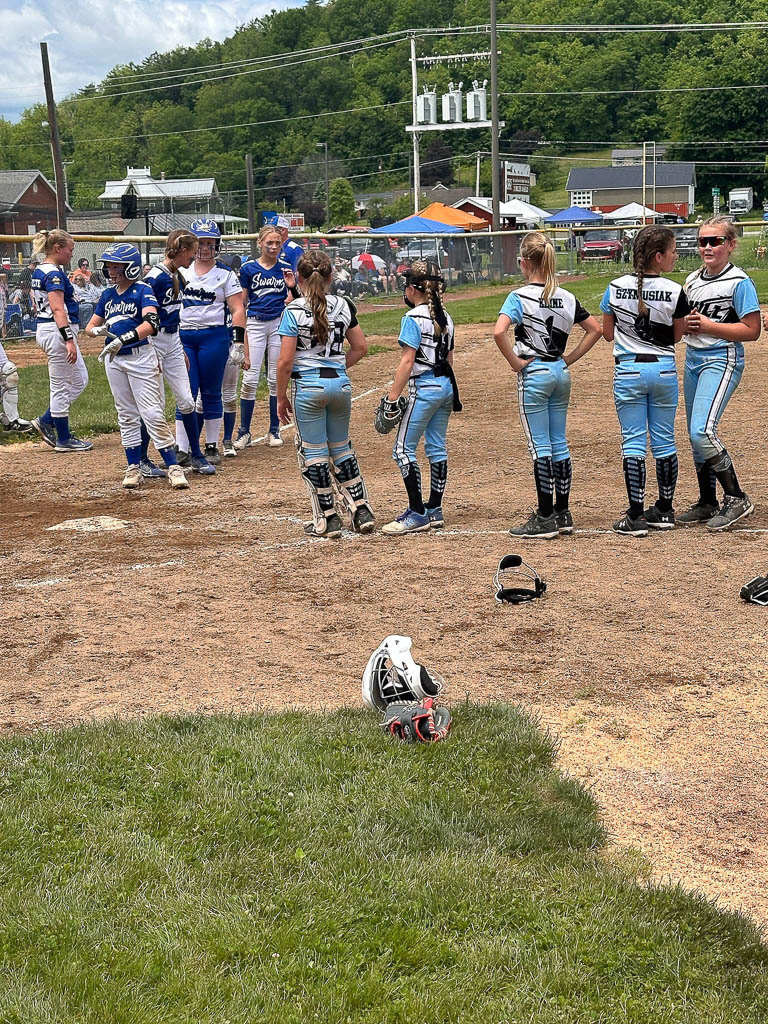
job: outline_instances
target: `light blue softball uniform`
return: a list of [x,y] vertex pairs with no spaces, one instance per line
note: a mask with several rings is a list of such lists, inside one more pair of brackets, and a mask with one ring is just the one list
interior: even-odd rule
[[674,351],[674,320],[684,317],[690,310],[681,284],[656,275],[644,275],[642,294],[648,313],[639,315],[637,275],[630,273],[610,282],[600,303],[601,312],[615,317],[614,348],[614,399],[622,434],[622,453],[625,458],[645,458],[649,435],[652,454],[657,460],[676,454],[674,423],[678,402],[678,383]]
[[553,462],[560,462],[571,457],[566,438],[566,422],[571,386],[570,372],[562,357],[572,326],[587,319],[591,315],[571,293],[558,287],[546,302],[542,298],[543,284],[530,283],[508,294],[499,314],[506,315],[515,327],[515,353],[520,359],[533,359],[518,375],[518,404],[521,421],[531,457],[535,460],[551,457]]
[[[709,459],[719,455],[726,449],[717,434],[718,425],[728,403],[740,382],[745,365],[744,346],[740,343],[726,341],[715,334],[690,334],[685,336],[686,352],[684,379],[684,395],[689,436],[696,465],[701,466]],[[737,323],[749,313],[759,312],[759,303],[754,283],[744,271],[729,263],[719,275],[709,277],[702,268],[686,277],[684,289],[691,308],[714,321],[727,324]]]
[[454,407],[454,388],[451,377],[443,368],[446,364],[448,355],[454,348],[454,324],[449,314],[445,313],[447,324],[439,338],[435,339],[434,328],[427,304],[422,303],[409,310],[402,318],[398,340],[400,345],[417,350],[414,365],[408,384],[408,403],[398,428],[393,449],[393,457],[405,478],[411,464],[417,464],[416,449],[423,435],[425,454],[430,464],[445,462],[447,458],[446,436],[449,418]]

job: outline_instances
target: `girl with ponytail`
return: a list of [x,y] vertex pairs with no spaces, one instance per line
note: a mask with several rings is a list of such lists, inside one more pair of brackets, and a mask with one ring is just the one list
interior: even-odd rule
[[[573,532],[573,520],[569,505],[572,474],[571,456],[566,437],[566,423],[571,387],[569,367],[591,349],[601,336],[600,325],[571,293],[559,286],[556,270],[556,254],[551,240],[541,231],[526,234],[521,243],[519,263],[526,284],[510,293],[502,306],[494,332],[494,340],[517,377],[518,409],[532,459],[538,506],[525,523],[508,531],[514,537],[548,539]],[[565,350],[574,323],[580,327],[585,335],[566,357]],[[514,342],[507,335],[512,324],[514,328]]]
[[[678,474],[678,459],[674,431],[674,423],[678,402],[678,384],[674,352],[674,346],[683,335],[689,306],[681,285],[662,276],[672,271],[676,260],[675,234],[670,228],[649,225],[638,232],[633,245],[634,270],[611,282],[599,304],[603,314],[603,332],[606,339],[614,344],[614,397],[622,434],[623,469],[629,504],[628,511],[612,525],[615,532],[631,536],[647,536],[649,527],[657,530],[672,529],[675,524],[673,501]],[[649,435],[656,468],[659,495],[655,504],[646,510],[644,506],[646,480],[646,450]]]
[[[282,315],[279,330],[281,345],[277,366],[277,412],[280,422],[288,424],[292,416],[295,424],[297,455],[302,476],[309,492],[313,521],[305,528],[312,537],[338,538],[342,531],[342,521],[335,507],[334,487],[349,512],[353,530],[364,535],[374,530],[374,518],[355,452],[349,437],[352,387],[346,371],[367,353],[366,339],[358,323],[354,304],[348,298],[329,294],[334,276],[328,255],[317,250],[302,254],[297,267],[300,296],[289,303]],[[290,382],[291,398],[285,395]],[[345,353],[345,338],[349,346]]]
[[[402,319],[399,337],[402,355],[385,402],[391,411],[396,411],[403,387],[408,386],[408,397],[397,431],[392,457],[401,470],[408,499],[408,507],[394,520],[383,527],[382,532],[391,536],[444,527],[444,519],[442,506],[448,471],[446,435],[451,412],[462,409],[453,369],[454,324],[443,305],[444,280],[438,266],[423,260],[413,262],[405,277],[404,300],[409,309]],[[430,491],[426,503],[422,497],[421,476],[415,451],[423,434],[425,453],[430,465]]]

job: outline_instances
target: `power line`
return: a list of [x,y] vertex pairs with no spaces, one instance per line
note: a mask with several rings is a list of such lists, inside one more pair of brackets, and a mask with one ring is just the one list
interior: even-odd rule
[[576,90],[550,91],[531,91],[501,92],[500,96],[527,97],[544,97],[619,95],[655,94],[662,93],[688,93],[751,90],[761,90],[768,89],[768,84],[751,84],[747,85],[732,85],[685,87],[665,87],[636,89]]

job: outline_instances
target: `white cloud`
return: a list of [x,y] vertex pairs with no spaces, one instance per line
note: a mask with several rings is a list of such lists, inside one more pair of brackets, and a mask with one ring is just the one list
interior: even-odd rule
[[296,5],[297,0],[223,0],[219,2],[186,2],[182,0],[123,0],[117,3],[83,0],[65,4],[57,0],[0,0],[0,115],[16,121],[23,109],[37,102],[45,102],[39,42],[47,41],[54,89],[57,100],[90,83],[98,82],[116,64],[139,62],[153,52],[164,52],[180,46],[193,45],[206,37],[219,41],[231,35],[239,25],[263,16],[272,10]]

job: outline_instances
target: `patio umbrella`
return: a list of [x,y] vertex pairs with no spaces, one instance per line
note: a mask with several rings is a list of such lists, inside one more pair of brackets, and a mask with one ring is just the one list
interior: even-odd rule
[[365,252],[359,254],[352,259],[352,267],[357,270],[360,269],[372,270],[377,272],[386,267],[385,261],[375,254]]

